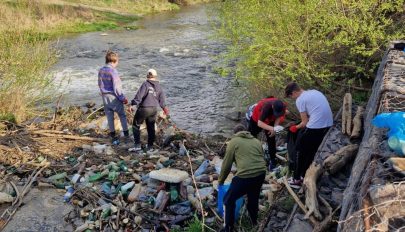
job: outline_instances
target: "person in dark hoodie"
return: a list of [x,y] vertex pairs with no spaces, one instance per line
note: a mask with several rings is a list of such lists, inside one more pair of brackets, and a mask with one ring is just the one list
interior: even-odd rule
[[169,110],[165,102],[165,95],[157,78],[157,72],[153,69],[149,69],[147,73],[147,80],[141,85],[136,94],[134,98],[131,102],[131,105],[136,106],[137,109],[133,121],[133,131],[135,147],[129,149],[129,151],[141,151],[140,134],[140,126],[145,120],[148,134],[147,152],[153,152],[153,144],[155,140],[155,123],[158,111],[158,107],[162,108],[165,115],[168,116],[169,114]]
[[241,124],[238,124],[234,129],[234,136],[230,141],[227,146],[225,155],[218,180],[219,188],[223,185],[231,169],[233,163],[235,162],[237,171],[224,198],[225,212],[225,228],[221,231],[233,231],[234,227],[234,220],[236,201],[242,196],[247,195],[247,209],[253,225],[257,225],[259,199],[260,191],[265,178],[266,168],[266,162],[264,159],[264,153],[261,142],[257,139]]

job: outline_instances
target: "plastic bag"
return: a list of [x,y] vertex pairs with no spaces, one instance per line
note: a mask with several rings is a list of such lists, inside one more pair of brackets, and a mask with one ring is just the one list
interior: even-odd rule
[[394,112],[392,113],[382,113],[378,115],[374,118],[372,122],[374,126],[382,128],[389,128],[388,135],[388,143],[389,147],[397,153],[401,155],[405,155],[405,112]]
[[[221,217],[223,216],[224,212],[224,208],[223,199],[228,190],[230,186],[230,184],[225,184],[223,185],[219,185],[218,188],[217,208],[217,211]],[[235,219],[236,221],[239,217],[240,210],[244,202],[243,196],[236,201],[235,214]]]

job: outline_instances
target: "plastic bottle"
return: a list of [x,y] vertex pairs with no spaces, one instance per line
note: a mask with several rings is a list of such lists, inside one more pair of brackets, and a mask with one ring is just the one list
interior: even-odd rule
[[74,174],[72,178],[71,177],[71,182],[74,184],[78,183],[78,181],[79,181],[81,176],[79,175],[81,174],[76,174],[78,173]]
[[170,188],[170,200],[171,202],[175,202],[178,201],[179,194],[175,185],[171,185]]
[[48,180],[52,182],[53,181],[59,180],[64,178],[67,177],[67,173],[65,172],[57,174],[56,174],[47,178]]
[[104,170],[103,172],[94,174],[89,176],[89,182],[94,182],[101,179],[103,177],[108,175],[109,173],[108,169]]
[[397,133],[389,137],[388,142],[389,147],[394,151],[400,155],[405,155],[404,148],[405,150],[405,136],[399,136],[401,135]]
[[119,173],[115,171],[110,171],[108,175],[108,178],[107,179],[111,181],[113,181],[118,177]]
[[71,197],[72,197],[74,190],[75,189],[71,186],[68,186],[67,188],[67,192],[65,194],[63,198],[64,200],[64,202],[69,202]]
[[201,174],[203,175],[197,176],[195,178],[197,182],[200,182],[208,183],[212,182],[210,180],[210,176],[206,174]]
[[127,194],[128,190],[134,187],[135,183],[136,182],[133,181],[129,182],[122,186],[121,189],[122,194],[125,194],[123,195]]
[[120,166],[121,171],[126,172],[128,171],[128,167],[126,165],[124,161],[120,161],[119,164],[119,168]]
[[203,162],[196,171],[195,170],[194,176],[199,176],[203,174],[205,172],[209,165],[209,160],[204,160]]

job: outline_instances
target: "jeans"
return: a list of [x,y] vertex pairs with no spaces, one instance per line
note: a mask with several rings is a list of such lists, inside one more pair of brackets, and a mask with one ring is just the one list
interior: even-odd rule
[[103,94],[102,97],[103,102],[104,106],[104,110],[107,118],[110,134],[111,133],[115,134],[114,119],[114,113],[115,111],[118,115],[122,126],[123,131],[128,131],[127,119],[126,116],[123,103],[114,95],[112,94]]

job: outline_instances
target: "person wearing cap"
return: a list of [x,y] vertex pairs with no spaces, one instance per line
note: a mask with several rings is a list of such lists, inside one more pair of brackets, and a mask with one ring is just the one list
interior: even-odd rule
[[239,124],[234,127],[234,135],[227,145],[226,152],[222,163],[221,170],[218,180],[219,188],[223,188],[223,185],[232,168],[232,164],[235,163],[237,171],[224,197],[225,213],[225,228],[221,231],[233,231],[236,202],[242,196],[247,195],[247,209],[253,225],[257,225],[259,199],[261,188],[265,178],[266,170],[266,163],[264,159],[264,152],[260,141],[253,136],[246,129],[244,125]]
[[263,130],[265,131],[270,159],[269,169],[272,170],[276,167],[276,148],[275,133],[274,126],[279,125],[280,121],[285,115],[287,111],[286,106],[282,101],[278,99],[273,97],[261,99],[254,107],[251,117],[248,120],[248,129],[251,134],[255,137]]
[[122,127],[125,136],[129,141],[129,135],[126,114],[123,106],[129,102],[123,93],[122,88],[121,80],[116,69],[118,62],[118,54],[112,51],[108,51],[105,57],[105,61],[106,65],[99,70],[98,75],[98,83],[104,106],[105,115],[106,115],[113,146],[119,144],[119,140],[116,134],[114,124],[114,111],[118,114]]
[[292,125],[289,129],[290,132],[295,133],[299,132],[297,136],[295,151],[296,149],[296,159],[294,175],[289,181],[291,187],[299,188],[302,184],[302,180],[307,170],[311,164],[317,151],[319,146],[328,130],[333,124],[333,115],[327,98],[319,90],[303,90],[297,83],[293,82],[287,85],[285,89],[285,96],[296,100],[296,106],[300,114],[301,122],[297,125]]
[[133,121],[133,131],[135,147],[129,149],[129,151],[141,151],[140,134],[140,126],[145,120],[148,136],[147,147],[147,151],[153,152],[153,146],[155,139],[155,123],[159,107],[162,108],[165,115],[169,117],[169,110],[165,102],[165,95],[161,86],[157,78],[157,72],[153,69],[149,69],[147,73],[146,80],[140,87],[135,95],[134,99],[131,101],[131,105],[137,108]]

